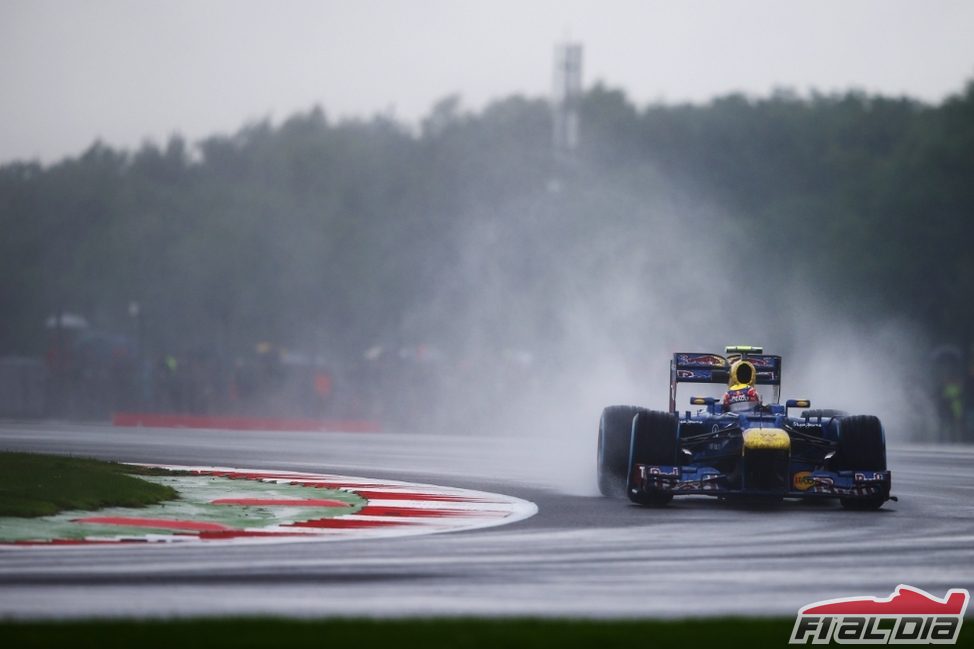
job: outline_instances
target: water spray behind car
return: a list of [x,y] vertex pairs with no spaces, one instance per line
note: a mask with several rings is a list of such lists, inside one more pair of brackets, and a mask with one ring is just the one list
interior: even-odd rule
[[891,441],[913,437],[928,405],[916,388],[911,330],[907,323],[878,322],[844,313],[817,290],[815,280],[780,262],[789,240],[784,234],[740,231],[740,221],[686,185],[678,185],[647,166],[610,173],[580,170],[541,191],[492,204],[472,202],[455,237],[459,266],[447,270],[446,280],[427,307],[439,320],[435,326],[463,360],[442,374],[436,420],[449,433],[493,436],[510,448],[509,464],[525,463],[563,478],[565,488],[582,493],[595,492],[592,435],[604,404],[627,403],[665,410],[668,359],[674,350],[720,348],[729,340],[756,340],[785,356],[788,391],[830,404],[835,408],[883,414]]

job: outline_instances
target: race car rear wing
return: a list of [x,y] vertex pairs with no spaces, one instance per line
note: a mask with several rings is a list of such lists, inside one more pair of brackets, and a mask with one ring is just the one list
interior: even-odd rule
[[731,353],[726,357],[711,353],[691,353],[679,352],[674,354],[670,366],[670,412],[676,412],[676,400],[677,384],[685,383],[727,384],[730,378],[730,367],[732,362],[744,358],[754,365],[757,374],[756,381],[758,385],[774,385],[774,402],[778,403],[781,379],[781,356],[740,352]]

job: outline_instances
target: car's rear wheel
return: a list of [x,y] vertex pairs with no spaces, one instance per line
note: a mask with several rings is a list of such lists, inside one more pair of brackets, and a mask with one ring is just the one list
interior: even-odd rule
[[[631,446],[627,472],[636,464],[664,466],[677,466],[678,440],[678,421],[674,415],[656,411],[642,410],[635,416],[632,428]],[[672,493],[649,493],[628,491],[629,499],[641,505],[660,506],[672,501]]]
[[[839,433],[838,446],[832,465],[836,470],[883,471],[887,470],[885,436],[880,420],[874,416],[847,416],[839,420]],[[858,510],[874,510],[880,508],[886,500],[885,494],[864,498],[840,498],[843,507]]]
[[825,419],[848,416],[846,415],[849,414],[841,410],[833,409],[812,409],[808,410],[804,410],[801,414],[802,418],[816,419],[819,418]]
[[597,464],[598,485],[602,495],[612,497],[624,497],[628,475],[631,436],[633,420],[637,413],[646,410],[637,406],[617,405],[606,407],[603,411],[600,419],[598,441]]

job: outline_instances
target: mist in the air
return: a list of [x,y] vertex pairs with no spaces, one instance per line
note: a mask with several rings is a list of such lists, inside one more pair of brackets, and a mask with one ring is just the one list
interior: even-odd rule
[[[808,398],[816,407],[879,415],[892,442],[927,438],[946,410],[928,403],[940,385],[922,379],[929,349],[966,317],[965,303],[936,297],[945,283],[903,277],[903,263],[925,257],[898,254],[913,238],[911,211],[895,212],[899,174],[916,174],[912,156],[894,166],[881,145],[866,147],[848,132],[874,128],[880,106],[886,118],[875,136],[882,146],[925,115],[913,103],[858,96],[802,99],[786,94],[755,102],[735,95],[704,106],[634,106],[622,92],[597,85],[579,95],[582,134],[577,150],[555,150],[551,102],[514,96],[470,114],[454,96],[437,103],[417,131],[384,116],[368,121],[335,121],[318,107],[277,124],[267,120],[192,144],[179,138],[129,154],[98,145],[55,166],[13,165],[1,169],[9,224],[34,223],[21,237],[44,253],[35,260],[11,237],[0,262],[28,266],[6,276],[29,278],[28,290],[5,292],[12,316],[0,330],[0,347],[13,358],[8,367],[51,376],[34,391],[35,416],[104,420],[123,410],[310,421],[363,421],[389,432],[473,436],[493,441],[511,467],[528,465],[566,478],[580,492],[591,489],[597,424],[602,407],[618,403],[666,409],[669,359],[677,351],[721,352],[727,344],[757,345],[784,358],[782,398]],[[45,324],[68,312],[89,324],[70,331]],[[682,386],[676,407],[685,410],[693,390],[721,390],[721,386]]]
[[[442,293],[433,297],[442,338],[459,340],[468,357],[439,376],[441,398],[433,405],[433,419],[415,411],[412,421],[428,422],[441,433],[491,437],[505,450],[501,467],[522,474],[533,470],[572,492],[593,493],[597,423],[603,406],[631,403],[661,410],[667,409],[669,360],[675,351],[718,352],[727,344],[763,345],[765,352],[784,355],[781,399],[809,398],[815,407],[881,416],[891,442],[915,437],[930,408],[925,396],[916,392],[911,370],[920,351],[910,323],[853,318],[836,307],[815,277],[801,275],[800,267],[770,263],[790,243],[783,235],[738,229],[740,220],[707,197],[690,180],[665,178],[651,164],[612,173],[580,164],[564,168],[542,188],[520,199],[473,205],[460,219],[469,224],[454,240],[460,265],[444,271]],[[677,408],[687,410],[692,391],[720,392],[721,387],[682,385]],[[771,402],[774,393],[765,386],[763,398]]]

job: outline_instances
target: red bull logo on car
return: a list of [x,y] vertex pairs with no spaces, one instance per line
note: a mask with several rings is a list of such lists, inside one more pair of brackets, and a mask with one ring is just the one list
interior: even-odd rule
[[705,366],[721,368],[728,365],[727,360],[722,356],[714,354],[679,354],[677,357],[678,364],[682,365],[697,366]]

